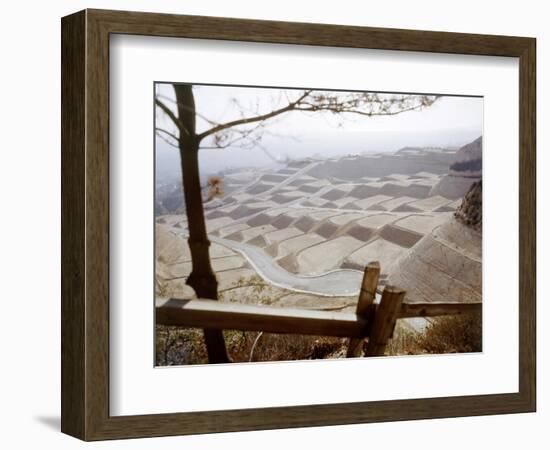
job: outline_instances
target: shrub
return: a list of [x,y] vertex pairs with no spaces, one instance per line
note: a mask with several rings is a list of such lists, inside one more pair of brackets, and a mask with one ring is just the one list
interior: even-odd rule
[[420,335],[417,344],[422,349],[427,353],[437,354],[438,353],[453,353],[476,352],[482,351],[482,327],[481,314],[473,314],[443,317],[435,319],[433,323],[429,325],[424,333]]
[[466,161],[456,162],[450,165],[450,170],[457,171],[457,172],[472,171],[476,172],[482,170],[482,162],[481,157],[477,159],[471,160]]

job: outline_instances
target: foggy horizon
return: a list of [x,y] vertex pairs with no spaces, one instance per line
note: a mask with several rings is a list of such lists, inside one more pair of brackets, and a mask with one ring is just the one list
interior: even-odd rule
[[[287,160],[310,158],[336,158],[356,154],[394,152],[404,147],[461,147],[482,135],[483,99],[478,97],[443,96],[431,106],[419,111],[404,112],[394,116],[360,117],[347,117],[338,124],[333,114],[295,112],[284,114],[268,122],[260,145],[253,148],[230,147],[223,149],[201,149],[199,153],[201,175],[208,175],[227,170],[242,168],[268,168],[280,166]],[[198,85],[193,87],[198,115],[197,128],[199,132],[209,126],[205,119],[221,123],[255,112],[264,112],[276,107],[281,103],[281,97],[296,93],[288,89],[258,88]],[[181,176],[178,150],[157,136],[155,140],[157,181],[169,181],[173,178]],[[157,93],[169,100],[175,98],[171,84],[157,84]],[[156,114],[157,126],[174,131],[173,126],[163,114]]]

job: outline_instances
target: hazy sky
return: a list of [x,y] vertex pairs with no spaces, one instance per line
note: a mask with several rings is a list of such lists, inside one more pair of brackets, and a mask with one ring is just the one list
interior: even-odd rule
[[[263,148],[245,149],[237,147],[218,150],[201,149],[201,171],[214,172],[232,167],[273,165],[275,160],[283,160],[287,157],[296,158],[311,156],[333,157],[353,153],[394,151],[405,146],[461,146],[482,135],[483,117],[483,98],[444,96],[431,106],[420,111],[407,112],[392,116],[370,117],[347,115],[343,121],[328,113],[313,113],[293,112],[284,114],[269,122],[262,143]],[[203,131],[211,126],[202,117],[220,123],[241,117],[269,111],[286,103],[297,96],[299,91],[286,89],[251,88],[220,86],[194,86],[196,109],[200,116],[197,120],[197,132]],[[178,157],[176,150],[157,137],[157,164],[160,168],[174,166],[173,159]],[[171,84],[158,84],[157,92],[169,106],[175,95]],[[157,112],[157,125],[173,132],[175,127],[164,114]]]

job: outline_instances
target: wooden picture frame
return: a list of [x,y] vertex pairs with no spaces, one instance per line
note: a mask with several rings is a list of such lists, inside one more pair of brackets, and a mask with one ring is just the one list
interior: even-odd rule
[[[62,414],[61,423],[63,432],[84,440],[130,438],[345,424],[525,412],[536,411],[536,334],[535,330],[536,272],[536,136],[535,109],[536,41],[532,38],[281,22],[99,10],[86,10],[62,18]],[[519,58],[519,149],[520,182],[519,221],[519,391],[515,393],[298,406],[126,416],[109,416],[109,38],[110,34],[124,34],[357,48],[512,57]]]

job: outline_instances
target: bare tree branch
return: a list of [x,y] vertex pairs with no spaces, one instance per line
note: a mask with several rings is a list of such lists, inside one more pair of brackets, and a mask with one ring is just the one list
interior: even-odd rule
[[322,106],[309,105],[311,106],[297,107],[294,109],[297,111],[310,112],[329,111],[338,114],[346,113],[347,114],[354,114],[366,116],[370,117],[379,116],[391,116],[406,112],[422,109],[424,105],[413,106],[395,111],[386,110],[376,111],[364,111],[356,110],[352,109],[342,108],[335,110],[328,106],[320,105]]
[[[420,110],[433,104],[440,96],[410,95],[404,95],[382,96],[376,93],[352,93],[344,96],[340,93],[306,90],[297,100],[291,101],[285,91],[288,104],[282,107],[266,113],[248,117],[244,117],[222,124],[218,124],[198,135],[199,141],[210,135],[215,135],[225,130],[231,129],[231,132],[238,132],[235,128],[244,125],[265,121],[290,111],[313,112],[329,112],[336,115],[350,114],[370,117],[379,116],[391,116],[410,111]],[[213,148],[225,148],[225,146],[217,145]]]
[[[190,110],[188,106],[184,105],[177,101],[166,96],[165,95],[157,94],[156,98],[169,101],[171,103],[184,109]],[[217,122],[213,120],[208,118],[195,110],[195,112],[194,112],[196,116],[202,119],[211,125],[215,125],[218,123]]]
[[155,99],[155,104],[160,107],[165,114],[169,117],[179,130],[179,131],[184,133],[189,136],[189,133],[185,127],[174,113],[168,106],[157,97]]
[[295,101],[290,103],[283,107],[272,111],[268,113],[256,116],[239,119],[215,126],[199,134],[197,137],[199,141],[210,135],[214,134],[226,129],[242,125],[266,120],[292,110],[295,109],[296,105],[310,94],[311,91],[305,91],[304,94]]
[[158,133],[163,133],[175,140],[177,142],[179,139],[179,137],[172,133],[162,128],[158,127],[156,127],[155,130]]
[[167,144],[175,148],[179,148],[179,144],[174,143],[168,139],[164,136],[160,134],[157,133],[157,136],[163,141]]
[[[286,99],[286,105],[272,110],[266,113],[260,113],[260,105],[257,101],[254,108],[245,108],[235,97],[232,101],[240,113],[240,118],[224,123],[218,123],[201,115],[196,110],[194,114],[212,126],[196,136],[198,143],[211,136],[213,142],[199,147],[203,149],[224,149],[237,145],[243,148],[261,148],[260,142],[262,137],[269,132],[264,128],[267,121],[288,112],[295,111],[306,113],[313,113],[324,112],[339,116],[353,115],[371,117],[380,116],[391,116],[406,112],[420,110],[431,105],[438,100],[439,96],[397,94],[391,95],[366,92],[357,92],[345,93],[334,91],[325,91],[303,90],[295,100],[291,100],[288,91],[280,90],[278,99],[272,107],[280,103],[281,99]],[[182,128],[181,122],[161,99],[169,101],[178,105],[177,101],[158,94],[155,102],[171,119],[181,132]],[[172,146],[177,146],[165,137],[168,136],[178,142],[176,135],[164,129],[158,129],[160,137]],[[245,117],[245,112],[254,114]],[[253,128],[247,126],[255,124]]]

